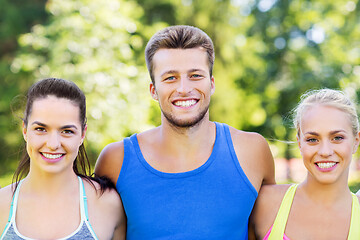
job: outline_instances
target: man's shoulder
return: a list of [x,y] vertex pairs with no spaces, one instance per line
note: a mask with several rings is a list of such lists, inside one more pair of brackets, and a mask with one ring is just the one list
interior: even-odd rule
[[103,150],[101,151],[106,153],[109,154],[113,154],[118,152],[119,151],[123,151],[124,147],[124,140],[120,140],[122,141],[113,142],[105,146]]
[[258,133],[252,132],[248,132],[229,127],[232,141],[237,158],[246,175],[257,190],[258,190],[262,184],[270,184],[275,183],[274,174],[274,163],[271,151],[268,143],[264,137]]
[[124,145],[123,141],[118,141],[120,142],[115,142],[111,143],[104,147],[104,148],[101,152],[97,160],[95,167],[95,173],[99,176],[106,176],[111,179],[114,184],[116,185],[117,179],[119,175],[122,166],[124,154]]
[[229,128],[232,140],[236,143],[237,142],[251,146],[258,147],[253,145],[255,143],[262,144],[266,144],[267,146],[267,143],[265,139],[261,134],[254,132],[250,132],[236,129],[236,128],[229,126]]

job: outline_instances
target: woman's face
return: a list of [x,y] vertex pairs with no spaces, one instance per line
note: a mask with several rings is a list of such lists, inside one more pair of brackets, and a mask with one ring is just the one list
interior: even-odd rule
[[321,183],[326,184],[333,183],[339,181],[345,181],[347,185],[349,166],[353,153],[355,153],[359,144],[359,133],[355,137],[353,134],[351,124],[348,115],[344,112],[334,107],[321,105],[316,105],[306,110],[302,117],[301,124],[301,133],[300,131],[298,142],[301,154],[303,157],[304,164],[308,171],[308,179],[311,178]]
[[45,173],[59,173],[65,171],[72,171],[72,165],[78,153],[79,148],[83,141],[85,136],[86,128],[82,131],[82,126],[79,119],[80,111],[79,107],[70,100],[63,98],[59,98],[50,95],[45,98],[34,100],[32,110],[29,117],[27,126],[23,125],[23,133],[26,143],[27,151],[30,158],[30,171],[36,171]]

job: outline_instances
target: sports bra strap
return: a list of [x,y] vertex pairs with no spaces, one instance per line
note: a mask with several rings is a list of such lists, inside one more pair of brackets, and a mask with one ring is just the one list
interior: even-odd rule
[[298,184],[292,184],[288,189],[285,194],[276,217],[270,234],[268,240],[283,239],[284,234],[287,221],[291,207],[293,200]]
[[19,194],[21,185],[23,182],[23,180],[21,180],[18,185],[14,194],[11,204],[9,218],[9,222],[14,222],[15,220],[16,213],[18,201]]
[[85,189],[83,181],[81,178],[81,177],[78,176],[79,183],[80,197],[80,207],[81,217],[81,221],[89,221],[88,213],[87,198],[85,191]]
[[360,239],[360,206],[358,198],[353,192],[352,195],[352,208],[351,217],[350,228],[348,238],[348,240],[356,240]]

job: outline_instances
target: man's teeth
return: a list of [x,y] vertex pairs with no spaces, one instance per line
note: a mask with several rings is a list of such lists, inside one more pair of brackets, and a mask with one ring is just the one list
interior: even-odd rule
[[52,154],[42,153],[42,155],[49,159],[55,159],[59,158],[64,154]]
[[317,163],[317,166],[320,168],[325,169],[330,168],[336,165],[336,163],[332,162],[328,162],[326,163]]
[[176,106],[185,107],[189,107],[195,104],[196,104],[197,101],[195,100],[188,100],[184,101],[177,101],[174,103]]

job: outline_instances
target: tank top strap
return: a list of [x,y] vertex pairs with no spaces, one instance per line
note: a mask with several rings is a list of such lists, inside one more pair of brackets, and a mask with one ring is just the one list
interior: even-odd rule
[[13,197],[11,204],[9,216],[8,222],[11,223],[9,222],[13,223],[15,220],[16,213],[18,201],[19,194],[21,185],[22,185],[23,180],[21,180],[18,185],[14,194]]
[[246,185],[250,188],[256,199],[258,195],[257,189],[256,191],[255,187],[252,184],[240,165],[239,160],[236,154],[234,145],[232,139],[230,129],[228,125],[224,123],[216,123],[220,129],[219,133],[220,131],[222,137],[221,138],[223,142],[221,145],[223,147],[227,146],[228,149],[233,163],[236,167],[240,175],[244,181]]
[[279,209],[276,217],[270,234],[268,239],[270,240],[283,239],[284,234],[286,225],[291,207],[295,194],[298,184],[294,184],[289,187],[284,196]]
[[85,191],[85,188],[82,180],[81,177],[78,176],[79,184],[79,189],[80,195],[79,193],[80,199],[80,205],[81,221],[89,221],[88,215],[87,198]]
[[4,236],[12,224],[15,224],[15,219],[17,207],[19,193],[21,185],[23,181],[24,180],[21,180],[18,185],[14,194],[12,198],[9,214],[8,221],[6,225],[4,230],[0,236],[0,239],[3,239]]
[[124,149],[124,154],[123,161],[121,169],[120,175],[125,173],[127,169],[127,167],[132,158],[137,155],[135,148],[133,143],[137,142],[137,135],[136,133],[131,136],[123,139]]
[[88,207],[87,197],[86,194],[84,184],[82,178],[78,176],[79,183],[80,197],[80,204],[81,220],[87,227],[89,231],[93,238],[97,240],[98,239],[93,228],[92,227],[89,220]]
[[350,228],[348,238],[348,240],[356,240],[360,239],[360,206],[358,198],[355,194],[352,193],[352,208],[351,217]]

